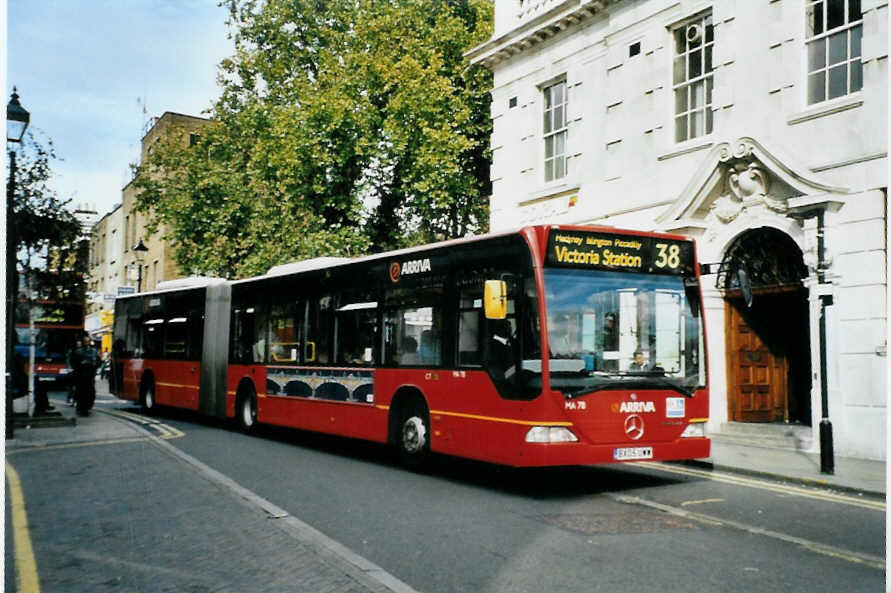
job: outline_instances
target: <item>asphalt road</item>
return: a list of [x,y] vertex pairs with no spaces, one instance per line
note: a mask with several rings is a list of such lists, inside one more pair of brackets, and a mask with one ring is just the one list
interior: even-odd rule
[[243,435],[221,424],[172,411],[160,419],[185,434],[170,443],[375,563],[419,591],[426,593],[580,591],[588,592],[745,591],[769,592],[880,591],[884,588],[885,514],[879,505],[865,498],[729,475],[717,476],[679,466],[658,464],[539,470],[515,470],[441,457],[423,474],[399,468],[383,446],[266,427],[256,436]]

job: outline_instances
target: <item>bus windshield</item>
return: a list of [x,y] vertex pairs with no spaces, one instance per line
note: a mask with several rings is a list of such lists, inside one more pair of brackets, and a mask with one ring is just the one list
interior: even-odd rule
[[571,397],[606,389],[671,389],[689,396],[705,382],[703,347],[698,290],[694,280],[680,275],[663,275],[579,269],[545,269],[545,281],[551,377],[551,387]]

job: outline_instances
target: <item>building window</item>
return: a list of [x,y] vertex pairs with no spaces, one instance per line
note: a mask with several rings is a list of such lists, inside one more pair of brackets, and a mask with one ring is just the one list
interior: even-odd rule
[[711,14],[706,14],[685,23],[673,31],[675,46],[673,70],[673,86],[675,102],[675,142],[681,142],[711,133],[713,128],[712,97],[714,64],[713,59],[714,33]]
[[543,122],[543,132],[545,151],[544,169],[545,173],[544,178],[546,183],[561,178],[567,175],[565,152],[567,136],[566,117],[567,98],[566,93],[566,82],[562,81],[543,88],[544,105]]
[[806,9],[806,40],[808,59],[808,105],[836,98],[859,91],[862,87],[861,41],[862,35],[862,16],[860,0],[809,0]]

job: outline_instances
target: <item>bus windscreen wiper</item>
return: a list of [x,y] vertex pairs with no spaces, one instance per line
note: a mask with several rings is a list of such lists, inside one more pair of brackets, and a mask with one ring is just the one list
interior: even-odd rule
[[[695,386],[688,389],[664,377],[663,371],[615,372],[594,371],[587,378],[576,377],[561,377],[557,382],[552,378],[553,382],[557,383],[562,387],[581,387],[578,392],[566,395],[571,398],[613,388],[634,388],[638,389],[653,388],[654,384],[680,393],[686,397],[692,397],[695,391]],[[599,383],[592,384],[591,379],[595,379]]]

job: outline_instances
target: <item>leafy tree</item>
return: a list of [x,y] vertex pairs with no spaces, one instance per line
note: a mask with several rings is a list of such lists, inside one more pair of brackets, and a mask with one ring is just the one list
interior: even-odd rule
[[[52,174],[51,163],[56,157],[51,139],[43,146],[29,131],[16,158],[16,172],[13,193],[13,209],[9,226],[15,245],[18,267],[23,272],[28,296],[38,294],[39,298],[82,302],[85,296],[86,246],[79,243],[80,225],[69,208],[71,199],[61,199],[49,184]],[[57,265],[48,265],[52,257]]]
[[235,54],[220,65],[221,96],[212,109],[213,124],[202,134],[198,146],[187,147],[173,138],[155,150],[139,176],[140,205],[176,245],[177,262],[188,271],[214,272],[229,277],[260,273],[273,263],[320,255],[353,255],[468,234],[487,228],[488,165],[490,73],[467,64],[462,53],[491,34],[492,6],[488,0],[225,0],[235,41]]

